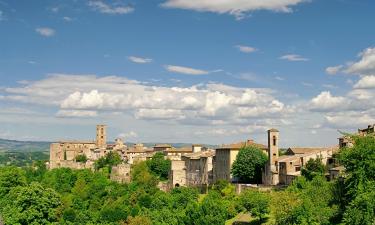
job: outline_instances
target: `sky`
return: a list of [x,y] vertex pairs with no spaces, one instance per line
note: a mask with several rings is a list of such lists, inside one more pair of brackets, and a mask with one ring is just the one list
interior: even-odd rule
[[375,30],[373,26],[375,2],[371,0],[195,0],[156,0],[152,1],[102,0],[50,0],[30,1],[24,0],[10,1],[0,0],[0,124],[0,138],[21,140],[52,141],[63,139],[94,139],[96,124],[108,124],[108,140],[119,137],[132,142],[175,142],[220,144],[252,139],[260,143],[266,143],[268,129],[277,128],[280,132],[280,142],[283,147],[310,146],[329,146],[337,144],[340,132],[353,132],[375,122]]

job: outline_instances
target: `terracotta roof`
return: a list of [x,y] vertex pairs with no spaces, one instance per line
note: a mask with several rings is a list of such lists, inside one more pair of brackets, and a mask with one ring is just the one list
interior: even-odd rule
[[278,162],[287,162],[294,161],[300,158],[301,155],[283,155],[282,157],[281,155],[278,159]]
[[156,148],[154,147],[159,148],[171,148],[173,147],[169,144],[157,144],[152,147]]
[[202,157],[213,157],[215,155],[215,151],[213,150],[207,150],[209,151],[204,151],[192,153],[184,155],[183,157],[186,157],[192,159],[198,159]]
[[97,143],[95,141],[83,140],[61,140],[56,143],[60,143],[61,145],[61,143],[76,144],[93,144]]
[[333,146],[335,147],[294,147],[288,148],[288,152],[289,150],[291,151],[295,154],[306,154],[320,152],[333,150],[334,151],[338,150],[338,146]]
[[274,128],[272,128],[268,131],[273,132],[280,132],[276,129]]
[[165,151],[165,152],[170,153],[191,153],[192,151],[192,147],[188,147],[188,146],[186,147],[177,148],[173,148],[166,150]]
[[251,140],[246,141],[248,142],[242,142],[234,143],[226,145],[219,146],[217,149],[225,149],[238,150],[243,147],[248,146],[253,146],[262,149],[268,149],[266,145],[256,143]]

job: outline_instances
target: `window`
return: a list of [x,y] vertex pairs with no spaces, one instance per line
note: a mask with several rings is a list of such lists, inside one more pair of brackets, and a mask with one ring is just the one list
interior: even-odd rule
[[297,166],[299,167],[295,167],[295,171],[297,172],[301,170],[301,167]]
[[273,146],[276,146],[276,136],[273,136]]
[[273,156],[276,156],[276,153],[273,153]]
[[290,162],[290,166],[291,165],[294,163]]

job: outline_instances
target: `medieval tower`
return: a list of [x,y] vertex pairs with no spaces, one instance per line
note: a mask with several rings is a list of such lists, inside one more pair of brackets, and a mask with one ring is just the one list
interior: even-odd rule
[[262,179],[263,183],[269,185],[277,185],[279,182],[278,172],[278,168],[279,148],[279,131],[275,129],[272,129],[268,130],[268,161],[264,169]]
[[96,146],[99,148],[105,147],[106,145],[106,125],[97,125],[96,130]]

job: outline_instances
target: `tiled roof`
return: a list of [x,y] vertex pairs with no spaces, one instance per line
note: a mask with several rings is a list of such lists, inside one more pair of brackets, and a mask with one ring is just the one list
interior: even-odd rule
[[85,140],[61,140],[56,143],[58,143],[63,144],[61,143],[74,144],[93,144],[97,143],[95,141]]
[[320,152],[333,150],[334,151],[338,150],[338,146],[333,146],[335,147],[292,147],[288,149],[289,152],[289,150],[295,154],[306,154]]
[[217,149],[225,149],[238,150],[243,147],[248,146],[254,146],[261,149],[268,149],[266,145],[256,143],[250,140],[246,142],[231,143],[233,144],[223,145],[218,147]]
[[184,157],[186,157],[192,159],[198,159],[202,157],[213,157],[215,155],[215,151],[213,150],[207,150],[209,151],[204,151],[192,153],[184,155]]

